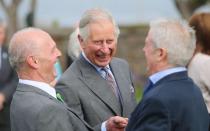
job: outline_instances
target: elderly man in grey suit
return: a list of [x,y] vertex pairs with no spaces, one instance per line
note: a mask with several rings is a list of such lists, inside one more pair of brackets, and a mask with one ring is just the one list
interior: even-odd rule
[[91,127],[85,122],[73,111],[69,108],[63,103],[56,99],[56,92],[54,88],[49,84],[54,80],[56,76],[54,65],[57,59],[61,54],[57,48],[55,43],[49,35],[45,32],[39,29],[33,28],[27,28],[22,30],[15,33],[10,42],[9,48],[10,60],[11,64],[16,70],[18,74],[19,79],[19,83],[15,93],[12,100],[11,107],[10,115],[11,119],[11,130],[14,131],[86,131],[91,130]]
[[70,107],[76,111],[76,113],[97,130],[103,129],[112,130],[123,130],[128,123],[120,124],[118,120],[108,119],[114,116],[118,116],[119,120],[120,119],[128,120],[127,119],[135,107],[136,105],[134,94],[134,90],[131,75],[128,64],[125,60],[113,57],[116,51],[117,45],[117,40],[119,33],[119,29],[112,16],[108,12],[101,9],[90,9],[85,12],[82,17],[79,24],[79,33],[78,37],[82,50],[83,50],[81,55],[66,71],[58,82],[56,86],[57,91],[63,96],[64,100],[68,105]]

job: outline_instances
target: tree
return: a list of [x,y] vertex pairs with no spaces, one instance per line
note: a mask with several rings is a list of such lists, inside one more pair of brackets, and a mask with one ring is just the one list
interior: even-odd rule
[[30,9],[27,15],[26,16],[26,25],[29,27],[34,26],[34,20],[36,5],[36,0],[31,0],[30,7]]
[[188,20],[196,9],[201,6],[205,4],[210,1],[210,0],[174,0],[175,4],[181,15],[184,19]]
[[20,4],[22,0],[14,0],[10,1],[10,2],[9,4],[7,0],[7,4],[5,0],[0,0],[0,3],[6,15],[7,22],[8,28],[8,37],[10,37],[18,28],[18,15],[17,11]]
[[[16,32],[19,28],[19,21],[18,10],[20,5],[23,0],[10,0],[8,3],[8,0],[0,0],[0,3],[6,16],[8,28],[8,38],[10,38],[14,32]],[[32,21],[30,22],[35,23],[33,22],[34,20],[34,14],[36,6],[36,0],[31,0],[30,7],[31,9],[27,15],[30,13],[32,13],[33,14],[31,18]]]

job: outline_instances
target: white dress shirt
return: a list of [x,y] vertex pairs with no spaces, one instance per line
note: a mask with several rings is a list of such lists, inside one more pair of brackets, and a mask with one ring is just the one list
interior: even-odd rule
[[19,83],[30,85],[40,89],[52,96],[57,99],[56,97],[56,93],[55,88],[54,88],[48,84],[47,83],[35,81],[31,80],[19,79]]

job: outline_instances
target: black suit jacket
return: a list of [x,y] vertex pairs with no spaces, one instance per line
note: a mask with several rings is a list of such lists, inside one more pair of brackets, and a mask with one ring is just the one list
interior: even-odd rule
[[204,100],[201,93],[199,89],[187,75],[187,71],[183,71],[185,72],[174,73],[165,77],[156,83],[152,89],[145,95],[132,114],[127,127],[127,131],[208,131],[208,126],[209,122],[207,109],[205,105]]
[[3,131],[10,131],[9,111],[10,105],[11,100],[14,92],[16,88],[18,82],[18,78],[16,73],[11,67],[8,58],[8,54],[6,48],[2,47],[1,55],[0,59],[1,59],[0,78],[0,92],[4,94],[6,98],[6,102],[4,106],[3,110],[0,111],[0,130]]

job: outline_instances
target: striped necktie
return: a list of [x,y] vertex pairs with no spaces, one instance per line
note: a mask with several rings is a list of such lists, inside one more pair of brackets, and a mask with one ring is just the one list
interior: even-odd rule
[[110,74],[109,69],[105,68],[103,68],[101,69],[102,73],[103,75],[104,73],[104,78],[108,83],[116,97],[119,98],[118,92],[117,85],[112,75]]
[[101,74],[104,79],[108,82],[109,86],[112,90],[113,93],[116,97],[120,105],[121,111],[121,115],[123,111],[123,107],[122,96],[121,95],[118,87],[115,80],[114,79],[113,74],[112,76],[111,72],[109,68],[102,68],[101,70]]

